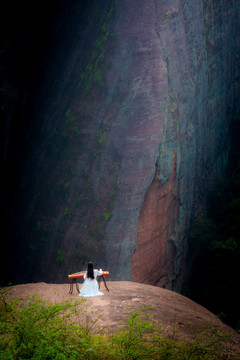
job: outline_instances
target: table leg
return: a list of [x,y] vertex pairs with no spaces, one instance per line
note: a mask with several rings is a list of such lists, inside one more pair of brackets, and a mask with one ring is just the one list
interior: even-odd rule
[[76,284],[76,288],[78,293],[80,293],[79,286],[76,278],[74,278],[70,280],[70,287],[69,294],[72,294],[73,292],[73,288],[74,282]]

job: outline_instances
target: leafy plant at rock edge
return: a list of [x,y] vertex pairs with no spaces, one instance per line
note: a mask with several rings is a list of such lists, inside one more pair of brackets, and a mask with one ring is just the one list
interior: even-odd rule
[[37,295],[16,301],[7,299],[1,290],[0,297],[0,359],[33,359],[37,360],[46,359],[60,360],[71,359],[103,359],[107,360],[128,359],[149,359],[162,360],[166,359],[183,360],[197,360],[206,359],[210,360],[233,359],[231,352],[226,353],[220,342],[225,339],[225,334],[220,334],[213,329],[200,331],[193,335],[191,339],[184,342],[178,339],[176,333],[170,337],[163,332],[167,330],[151,313],[151,309],[146,307],[129,312],[128,318],[123,321],[124,327],[120,330],[112,332],[103,327],[98,327],[98,332],[92,333],[93,328],[95,328],[100,316],[93,318],[93,310],[89,311],[84,308],[85,300],[70,300],[58,303],[52,303],[43,300]]
[[34,295],[28,298],[25,305],[22,300],[18,301],[7,301],[1,293],[0,343],[0,359],[65,359],[69,358],[74,359],[85,359],[85,353],[88,352],[90,338],[85,329],[84,325],[76,325],[70,318],[80,316],[82,310],[78,308],[84,300],[80,300],[74,301],[70,300],[65,302],[53,304],[47,301],[43,301],[38,295]]

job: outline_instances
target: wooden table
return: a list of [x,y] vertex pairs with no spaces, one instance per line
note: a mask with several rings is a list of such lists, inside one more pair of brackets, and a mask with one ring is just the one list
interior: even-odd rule
[[[72,294],[73,290],[73,285],[76,284],[76,288],[79,294],[80,292],[77,280],[79,278],[83,278],[86,272],[87,271],[82,271],[80,272],[79,272],[68,275],[68,277],[70,280],[70,288],[69,293]],[[105,276],[109,276],[109,272],[107,271],[102,271],[102,275],[98,275],[99,287],[100,290],[100,283],[102,279],[104,282],[105,287],[109,292],[108,286],[107,288],[106,282],[104,278]]]

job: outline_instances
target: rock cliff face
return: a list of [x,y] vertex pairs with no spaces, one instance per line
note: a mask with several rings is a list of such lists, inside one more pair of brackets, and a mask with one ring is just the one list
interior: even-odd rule
[[12,200],[8,216],[7,235],[17,250],[11,254],[13,260],[8,272],[15,281],[64,281],[68,273],[84,268],[89,259],[110,271],[114,280],[132,280],[179,290],[184,276],[186,249],[186,235],[191,219],[204,211],[206,194],[216,178],[224,172],[228,160],[229,140],[229,119],[238,107],[239,83],[239,42],[240,6],[237,1],[187,0],[133,0],[75,1],[68,14],[55,28],[51,53],[48,58],[36,100],[23,115],[32,119],[25,135],[25,155],[16,195]]
[[138,220],[137,245],[137,250],[134,254],[132,260],[132,277],[134,281],[161,286],[165,286],[170,280],[169,275],[174,276],[174,268],[177,249],[175,245],[169,237],[169,229],[173,229],[178,217],[179,204],[177,197],[176,166],[176,155],[174,151],[172,171],[168,180],[162,186],[156,174],[144,198],[144,204],[141,209]]

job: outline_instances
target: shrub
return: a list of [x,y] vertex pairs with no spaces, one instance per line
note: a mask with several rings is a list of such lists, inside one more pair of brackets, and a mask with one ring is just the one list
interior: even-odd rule
[[26,304],[21,301],[7,301],[1,294],[0,341],[0,359],[43,359],[86,359],[85,354],[88,352],[90,339],[88,333],[83,325],[76,325],[70,318],[78,316],[82,311],[78,309],[82,301],[69,301],[53,304],[47,301],[43,301],[37,294],[28,298]]
[[73,300],[57,303],[52,303],[42,300],[37,294],[24,300],[14,301],[7,300],[2,291],[0,295],[0,359],[5,360],[14,359],[18,360],[32,359],[36,360],[95,359],[111,360],[124,359],[149,359],[162,360],[166,359],[183,360],[197,360],[206,359],[210,360],[233,359],[230,352],[226,353],[221,343],[226,337],[212,329],[196,332],[189,341],[182,341],[177,338],[177,329],[171,334],[166,334],[166,330],[157,319],[151,315],[150,308],[144,307],[139,310],[133,310],[123,322],[123,328],[112,333],[103,328],[98,328],[98,332],[91,333],[99,318],[92,318],[92,314],[83,310],[82,304],[85,300]]

